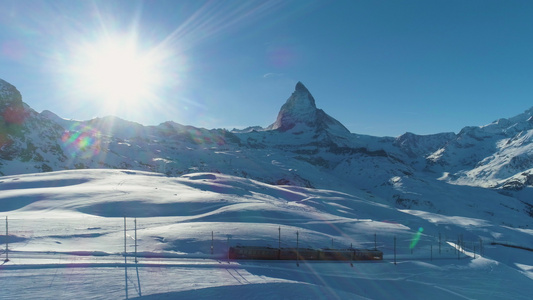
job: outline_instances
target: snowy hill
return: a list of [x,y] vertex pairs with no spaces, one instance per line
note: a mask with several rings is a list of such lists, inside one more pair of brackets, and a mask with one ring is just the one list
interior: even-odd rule
[[[452,214],[429,213],[421,210],[399,210],[368,195],[360,196],[335,191],[288,186],[270,185],[254,180],[214,173],[194,173],[169,178],[160,174],[126,170],[72,170],[67,171],[8,176],[0,178],[0,209],[9,219],[9,253],[2,252],[2,259],[8,254],[10,260],[0,267],[0,276],[6,285],[0,299],[31,298],[38,294],[45,299],[74,297],[95,299],[122,298],[128,291],[130,297],[143,295],[141,299],[204,298],[214,297],[223,298],[248,295],[260,299],[291,299],[312,298],[335,299],[424,299],[429,293],[433,299],[447,299],[456,297],[494,299],[527,299],[533,290],[533,263],[530,251],[490,244],[496,241],[533,249],[533,230],[515,228],[501,223],[507,216],[499,214],[477,218]],[[323,262],[319,263],[291,262],[226,261],[227,245],[246,245],[295,247],[297,231],[301,248],[378,248],[384,252],[385,261],[373,263]],[[443,195],[438,201],[453,207],[453,201]],[[499,205],[488,202],[485,209],[495,211]],[[458,239],[465,249],[464,253],[455,251]],[[32,289],[26,289],[28,279],[37,282]],[[123,256],[125,244],[128,254],[125,261]]]

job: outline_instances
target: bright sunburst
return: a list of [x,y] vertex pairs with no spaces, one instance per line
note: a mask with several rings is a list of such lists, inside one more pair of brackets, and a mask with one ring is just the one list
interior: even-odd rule
[[162,79],[162,71],[159,57],[150,51],[143,52],[139,49],[135,39],[125,39],[117,37],[109,37],[97,42],[84,45],[78,50],[77,59],[70,67],[81,92],[93,98],[106,107],[105,111],[127,109],[144,101],[150,101]]

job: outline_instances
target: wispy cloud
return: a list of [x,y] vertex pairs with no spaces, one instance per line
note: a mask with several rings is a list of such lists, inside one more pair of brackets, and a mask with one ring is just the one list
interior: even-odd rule
[[283,73],[267,73],[263,75],[263,78],[267,79],[268,78],[281,78],[285,76]]

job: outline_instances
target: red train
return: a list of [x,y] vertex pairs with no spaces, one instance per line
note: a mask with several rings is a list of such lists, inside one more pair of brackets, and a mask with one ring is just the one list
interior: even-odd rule
[[289,248],[280,248],[282,249],[268,247],[248,246],[238,246],[234,247],[230,247],[228,257],[231,259],[242,259],[265,260],[329,260],[352,261],[363,260],[383,260],[383,255],[382,251],[369,249],[329,249]]

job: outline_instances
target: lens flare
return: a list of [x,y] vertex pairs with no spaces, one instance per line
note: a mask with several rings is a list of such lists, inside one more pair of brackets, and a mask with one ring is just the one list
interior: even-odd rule
[[225,145],[227,143],[226,142],[223,137],[221,137],[216,131],[215,133],[207,131],[203,131],[196,129],[192,129],[187,132],[187,135],[189,139],[193,142],[198,145],[211,145],[215,144],[219,146]]
[[62,141],[70,157],[75,158],[75,157],[88,158],[92,157],[100,153],[101,135],[99,131],[94,129],[89,126],[84,125],[80,123],[77,123],[68,130],[64,132],[62,137]]
[[421,235],[423,231],[423,228],[421,227],[420,226],[418,230],[415,234],[411,242],[409,247],[410,249],[414,249],[414,248],[418,243],[420,239]]
[[29,112],[24,109],[24,108],[20,106],[13,105],[8,107],[7,107],[1,115],[6,123],[9,124],[15,124],[19,125],[23,124],[29,115]]
[[10,40],[4,42],[0,44],[0,52],[3,56],[8,58],[12,60],[21,61],[27,57],[28,51],[24,44],[21,41],[17,40]]

